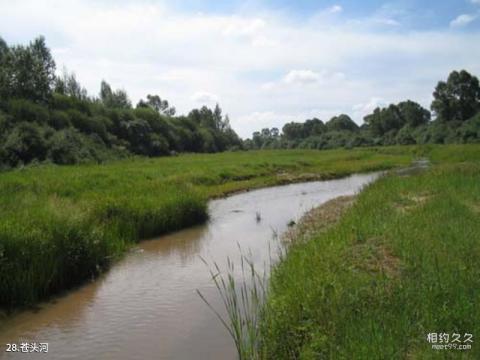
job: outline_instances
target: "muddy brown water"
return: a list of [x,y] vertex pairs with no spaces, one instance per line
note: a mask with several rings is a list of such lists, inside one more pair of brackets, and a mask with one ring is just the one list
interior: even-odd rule
[[[94,281],[40,306],[36,311],[25,311],[7,319],[0,326],[1,359],[197,359],[236,359],[236,352],[232,341],[216,317],[195,292],[197,288],[208,298],[217,309],[222,309],[219,296],[210,278],[209,271],[201,258],[224,267],[228,256],[234,261],[240,257],[239,245],[245,252],[251,252],[251,259],[260,270],[272,256],[272,234],[286,231],[288,222],[297,220],[308,210],[338,196],[355,194],[366,184],[378,177],[376,173],[354,175],[343,179],[287,185],[246,192],[223,199],[211,201],[209,207],[211,217],[208,224],[142,242],[106,273]],[[6,344],[22,342],[48,343],[48,354],[5,353]]]

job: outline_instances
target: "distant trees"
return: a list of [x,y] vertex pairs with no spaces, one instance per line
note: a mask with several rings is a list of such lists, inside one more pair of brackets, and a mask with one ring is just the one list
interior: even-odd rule
[[430,107],[437,118],[432,121],[430,112],[419,104],[410,100],[403,101],[397,104],[391,104],[386,107],[377,107],[372,113],[365,116],[363,125],[359,127],[348,115],[343,114],[335,116],[325,123],[318,119],[311,119],[304,122],[292,122],[285,124],[280,135],[273,142],[265,128],[260,132],[254,132],[251,140],[245,142],[244,147],[249,148],[290,148],[295,147],[315,149],[326,149],[340,147],[347,147],[379,145],[441,143],[451,143],[480,142],[480,88],[478,78],[465,71],[452,71],[446,82],[440,81],[433,92],[434,99]]

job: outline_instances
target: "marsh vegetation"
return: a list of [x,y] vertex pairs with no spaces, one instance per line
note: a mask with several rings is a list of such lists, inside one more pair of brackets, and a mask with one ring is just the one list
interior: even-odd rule
[[108,266],[114,258],[121,254],[136,241],[203,222],[207,219],[207,200],[237,191],[277,184],[341,177],[356,172],[365,172],[405,165],[414,157],[415,149],[391,148],[387,149],[338,150],[320,153],[310,150],[241,152],[206,155],[187,155],[154,159],[125,160],[104,165],[58,166],[38,166],[0,174],[0,304],[4,307],[16,307],[34,303],[51,294],[65,289],[95,276]]
[[[261,319],[255,328],[256,342],[235,342],[244,347],[239,353],[253,353],[255,358],[270,359],[350,358],[354,353],[356,358],[431,358],[432,346],[427,340],[427,334],[438,331],[460,334],[477,334],[480,330],[480,319],[475,308],[480,296],[479,285],[480,274],[477,264],[480,253],[480,165],[480,148],[475,146],[464,147],[439,147],[431,149],[432,166],[419,172],[392,172],[369,185],[354,199],[346,197],[330,202],[306,215],[297,228],[289,231],[286,253],[272,269],[268,283],[264,282],[266,302],[259,302],[254,312]],[[455,354],[469,358],[477,358],[480,350],[474,346],[470,351]],[[236,296],[240,309],[245,297]],[[255,299],[256,289],[251,287],[249,296]],[[235,318],[234,323],[243,323]]]

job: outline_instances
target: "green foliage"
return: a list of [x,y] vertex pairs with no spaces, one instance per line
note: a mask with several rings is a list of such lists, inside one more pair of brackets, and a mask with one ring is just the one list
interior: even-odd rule
[[431,106],[439,117],[432,122],[430,112],[417,103],[410,100],[405,101],[382,108],[378,107],[370,114],[364,117],[364,124],[360,127],[347,115],[343,114],[334,117],[324,125],[319,119],[306,120],[304,123],[294,122],[287,123],[282,129],[283,133],[275,137],[270,136],[269,129],[264,129],[260,132],[254,132],[251,140],[244,142],[244,147],[248,149],[271,148],[289,148],[328,149],[340,147],[352,148],[358,146],[387,145],[407,145],[433,143],[437,144],[479,142],[480,138],[478,134],[478,116],[480,109],[480,103],[478,85],[478,79],[465,72],[452,72],[447,83],[439,83],[434,94],[435,99]]
[[287,140],[295,140],[304,138],[303,124],[301,123],[292,122],[284,125],[282,129],[283,134]]
[[157,95],[147,95],[147,101],[140,101],[134,110],[125,90],[113,90],[107,82],[102,80],[99,99],[90,98],[73,73],[64,70],[62,76],[54,77],[55,64],[42,37],[26,46],[10,47],[0,38],[0,108],[3,112],[0,117],[1,138],[0,155],[0,168],[10,167],[34,161],[52,161],[59,164],[68,164],[107,160],[135,154],[149,156],[159,156],[181,151],[198,152],[214,152],[227,150],[233,147],[240,149],[243,145],[241,140],[231,127],[228,115],[224,116],[218,103],[213,110],[206,107],[192,110],[189,116],[174,117],[176,109]]
[[57,130],[60,130],[67,127],[71,126],[71,122],[68,113],[67,113],[63,111],[55,110],[53,111],[52,111],[49,117],[49,125],[53,128]]
[[7,111],[9,115],[11,115],[15,122],[35,122],[39,124],[45,124],[49,122],[49,113],[46,107],[35,103],[29,100],[23,99],[13,99],[8,102],[8,106]]
[[[293,243],[272,274],[258,342],[262,347],[257,351],[267,359],[290,359],[353,358],[363,359],[432,358],[433,350],[426,337],[431,332],[474,334],[480,331],[480,314],[474,308],[480,296],[480,272],[477,264],[480,253],[478,210],[480,186],[479,146],[456,146],[436,146],[428,152],[434,160],[450,164],[437,165],[423,173],[410,176],[389,175],[369,186],[358,197],[355,203],[336,226],[324,232],[307,232],[307,238]],[[472,349],[463,352],[464,358],[479,358],[480,349],[473,344]]]
[[320,135],[326,131],[326,127],[324,123],[320,120],[316,118],[306,120],[303,125],[303,131],[304,137],[315,136]]
[[463,69],[461,72],[453,71],[449,76],[447,82],[441,81],[437,85],[433,94],[434,98],[431,107],[434,112],[440,121],[464,121],[475,115],[480,109],[480,87],[478,78],[472,75]]
[[399,112],[401,117],[402,117],[405,124],[410,127],[413,128],[427,124],[430,120],[431,116],[430,112],[417,103],[410,100],[400,102],[397,106]]
[[46,138],[46,132],[49,130],[34,123],[25,122],[21,122],[6,136],[5,141],[2,145],[2,154],[4,158],[4,164],[11,166],[16,166],[20,164],[25,164],[35,160],[44,161],[48,150],[48,146]]
[[396,135],[395,142],[396,143],[402,145],[409,145],[416,144],[416,141],[414,137],[413,131],[414,129],[407,125],[401,128]]
[[87,100],[88,98],[87,89],[83,88],[76,78],[75,73],[69,73],[65,68],[62,75],[63,76],[55,78],[55,92],[73,98],[80,100]]
[[325,124],[326,129],[329,131],[355,131],[359,129],[358,125],[347,115],[343,114],[334,117]]
[[128,97],[127,93],[124,90],[120,89],[113,91],[111,87],[104,79],[101,83],[100,95],[100,99],[104,106],[111,108],[127,109],[131,109],[131,102]]
[[50,99],[55,78],[55,63],[48,48],[47,49],[44,37],[39,37],[33,41],[27,46],[18,46],[8,47],[2,38],[0,42],[0,98],[6,99],[15,98],[27,99],[36,102],[46,103]]
[[[291,181],[301,181],[304,173],[315,174],[319,179],[338,177],[352,172],[386,168],[409,163],[410,155],[405,155],[405,149],[393,149],[387,154],[378,149],[324,151],[321,155],[314,151],[268,151],[230,152],[208,155],[193,154],[152,159],[146,158],[129,159],[102,165],[63,166],[49,165],[18,169],[0,174],[0,307],[15,307],[36,302],[40,299],[90,278],[106,267],[117,256],[137,240],[182,228],[205,220],[207,215],[207,199],[235,191],[281,183],[286,180],[276,172],[285,174]],[[50,138],[49,157],[59,164],[70,164],[91,158],[96,162],[109,155],[89,136],[70,127],[56,132]],[[8,143],[22,143],[36,139],[27,146],[43,147],[44,155],[47,147],[40,128],[36,123],[22,123],[29,135]],[[161,137],[158,145],[162,150]]]
[[168,116],[174,116],[176,112],[176,111],[175,107],[170,107],[169,103],[167,100],[163,100],[157,95],[147,95],[147,99],[146,101],[142,100],[141,99],[137,105],[137,108],[150,108],[161,114]]

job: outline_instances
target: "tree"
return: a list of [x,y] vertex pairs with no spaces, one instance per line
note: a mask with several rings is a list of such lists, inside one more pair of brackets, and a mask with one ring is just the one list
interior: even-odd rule
[[0,97],[5,99],[14,98],[21,98],[44,103],[48,102],[51,96],[55,78],[55,63],[48,48],[47,49],[44,37],[39,37],[33,41],[27,46],[21,46],[8,47],[3,39],[0,42]]
[[[410,127],[412,129],[427,124],[430,120],[430,112],[417,103],[409,100],[395,104],[391,104],[385,108],[376,108],[372,114],[365,116],[364,121],[368,126],[373,135],[378,136],[383,136],[388,133],[392,134],[406,126]],[[401,138],[405,139],[406,137]]]
[[0,63],[1,65],[4,58],[7,54],[9,50],[7,43],[6,43],[2,37],[0,37]]
[[287,140],[295,140],[303,138],[303,124],[301,123],[291,122],[286,124],[285,124],[282,129],[283,134]]
[[382,136],[387,133],[391,131],[396,131],[405,125],[405,119],[403,118],[399,109],[396,105],[392,104],[385,108],[381,108],[377,107],[372,114],[370,114],[364,117],[364,121],[369,127],[372,133],[377,136]]
[[176,112],[176,111],[175,107],[171,107],[169,106],[169,102],[167,100],[163,100],[157,95],[151,95],[149,94],[146,101],[142,100],[141,99],[137,105],[137,108],[144,107],[148,107],[153,109],[159,113],[163,115],[170,116],[174,116]]
[[456,71],[451,72],[446,82],[440,81],[437,85],[433,94],[434,99],[431,105],[432,110],[440,121],[464,121],[470,118],[480,110],[480,89],[478,77],[473,76],[465,70],[461,70],[460,72]]
[[131,109],[131,103],[125,90],[120,89],[113,91],[110,85],[106,81],[102,80],[101,84],[100,95],[100,101],[107,107],[112,108]]
[[316,118],[306,120],[303,126],[304,128],[304,137],[314,136],[319,135],[325,132],[326,130],[325,124],[320,120]]
[[350,131],[355,131],[359,129],[358,125],[348,116],[348,115],[343,114],[334,117],[328,121],[325,125],[327,130],[330,131],[341,131],[345,130]]
[[221,124],[221,130],[225,132],[225,131],[229,131],[232,130],[231,127],[230,123],[230,119],[228,115],[229,114],[226,114]]
[[65,67],[63,70],[62,76],[56,78],[55,83],[55,92],[60,94],[69,96],[81,100],[88,100],[88,95],[87,90],[83,87],[81,85],[76,78],[75,72],[69,73]]
[[406,124],[414,128],[426,124],[430,121],[431,116],[430,112],[417,103],[410,100],[400,102],[397,106],[401,116]]
[[219,105],[220,104],[216,103],[213,113],[213,117],[215,129],[222,130],[223,130],[223,123],[222,110]]
[[257,131],[252,134],[252,141],[255,148],[261,148],[263,144],[263,141],[262,136],[260,132]]

